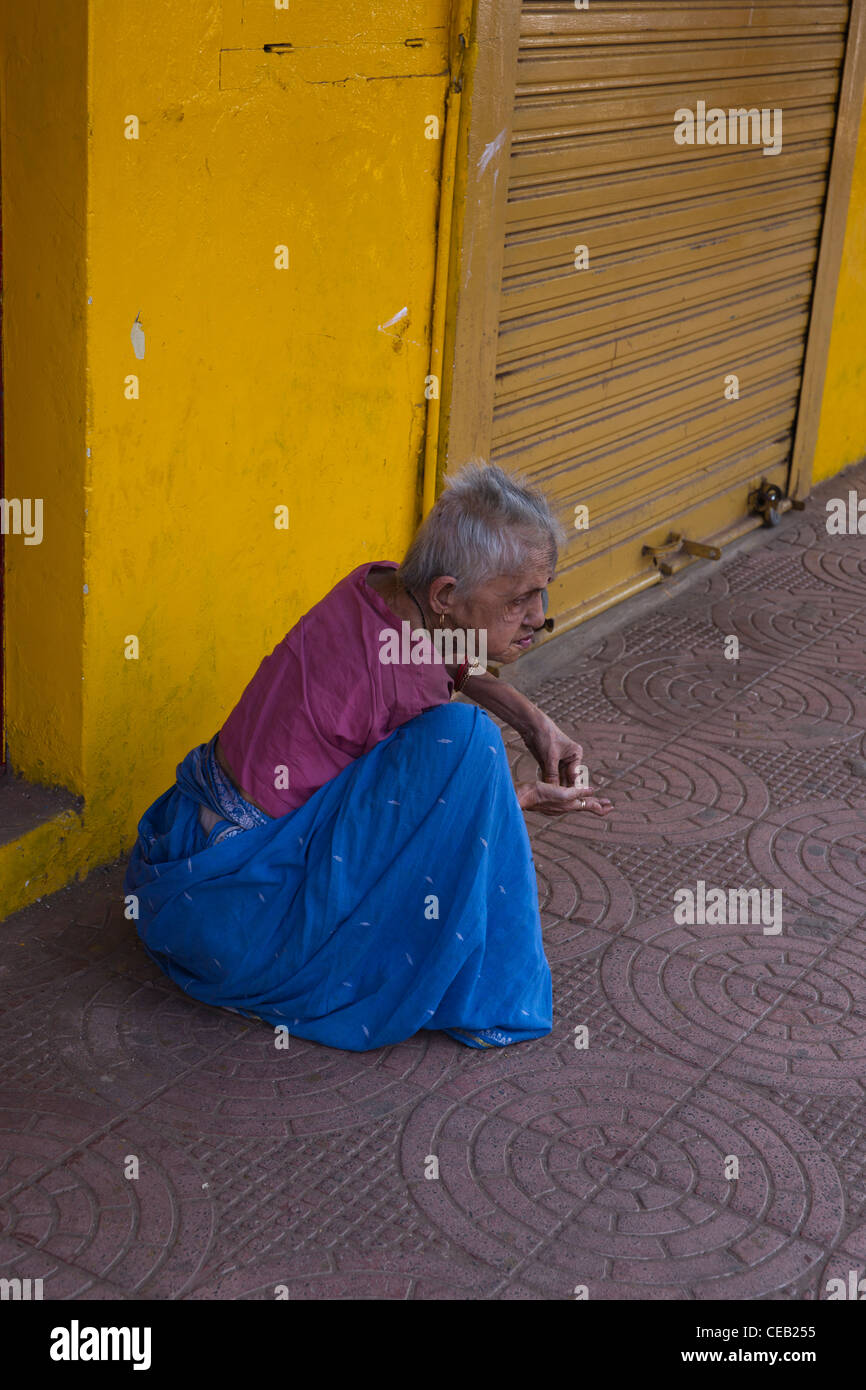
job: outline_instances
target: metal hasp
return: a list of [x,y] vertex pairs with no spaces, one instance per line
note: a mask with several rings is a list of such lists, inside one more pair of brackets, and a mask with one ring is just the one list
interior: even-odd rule
[[780,505],[784,499],[784,494],[781,488],[774,484],[763,481],[759,487],[749,494],[748,505],[750,511],[759,513],[763,519],[764,525],[772,527],[778,525],[781,518]]
[[764,525],[772,527],[778,525],[781,518],[781,512],[789,507],[795,510],[804,510],[805,501],[797,499],[788,499],[780,487],[762,480],[761,484],[749,494],[748,501],[749,510],[762,516]]
[[681,565],[673,564],[673,559],[681,553],[687,556],[718,560],[722,557],[720,547],[686,539],[677,534],[670,534],[664,544],[657,546],[643,545],[642,554],[651,556],[662,574],[670,577]]

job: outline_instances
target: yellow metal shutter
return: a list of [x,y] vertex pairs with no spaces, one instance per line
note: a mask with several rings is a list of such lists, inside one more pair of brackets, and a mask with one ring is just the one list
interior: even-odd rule
[[[698,542],[720,542],[748,517],[748,496],[762,480],[786,489],[831,153],[849,10],[848,3],[735,3],[731,0],[591,0],[586,11],[562,3],[523,3],[508,189],[490,458],[544,486],[573,537],[561,561],[555,611],[567,619],[595,609],[657,575],[644,544],[659,546],[672,532]],[[707,108],[782,109],[782,149],[764,156],[762,144],[678,145],[673,137],[677,110]],[[589,530],[574,530],[576,505],[589,507]],[[575,247],[588,247],[589,269],[575,269]],[[739,400],[726,398],[726,379],[739,378]]]

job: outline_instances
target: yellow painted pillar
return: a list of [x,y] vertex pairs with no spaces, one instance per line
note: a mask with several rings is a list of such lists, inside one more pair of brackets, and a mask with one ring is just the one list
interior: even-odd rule
[[813,483],[833,476],[846,467],[866,457],[866,341],[863,330],[866,319],[866,105],[865,101],[860,125],[843,252],[835,303],[832,333],[827,365],[813,472]]
[[220,726],[264,655],[343,574],[369,558],[400,558],[420,513],[448,59],[449,0],[292,0],[289,8],[243,0],[68,5],[64,0],[0,0],[0,50],[4,56],[2,154],[7,227],[7,481],[45,496],[46,538],[38,556],[16,555],[8,577],[9,734],[13,765],[35,780],[56,781],[84,795],[83,816],[57,829],[57,846],[0,858],[0,894],[6,911],[128,848],[143,809],[172,781],[177,761]]

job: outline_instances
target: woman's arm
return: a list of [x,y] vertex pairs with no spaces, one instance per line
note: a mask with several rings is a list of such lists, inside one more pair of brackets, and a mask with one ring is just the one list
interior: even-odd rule
[[[555,815],[573,809],[591,810],[602,815],[612,808],[607,798],[595,798],[582,762],[583,750],[519,690],[487,673],[467,678],[462,693],[515,729],[538,762],[542,778],[540,783],[522,783],[517,786],[518,798],[523,809],[534,809]],[[577,780],[583,786],[574,786]]]
[[[463,687],[462,693],[489,712],[495,715],[516,730],[525,741],[529,735],[546,724],[555,729],[553,722],[521,692],[511,685],[487,673],[469,676]],[[578,764],[583,751],[578,744],[570,744],[576,751],[576,761]],[[558,768],[550,771],[556,771],[555,781],[559,781]],[[575,773],[569,780],[573,783]]]

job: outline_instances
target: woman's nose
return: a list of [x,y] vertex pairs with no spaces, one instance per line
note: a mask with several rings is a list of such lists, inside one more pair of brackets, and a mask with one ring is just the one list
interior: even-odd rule
[[545,610],[541,593],[532,602],[526,616],[534,630],[543,627],[545,619]]

